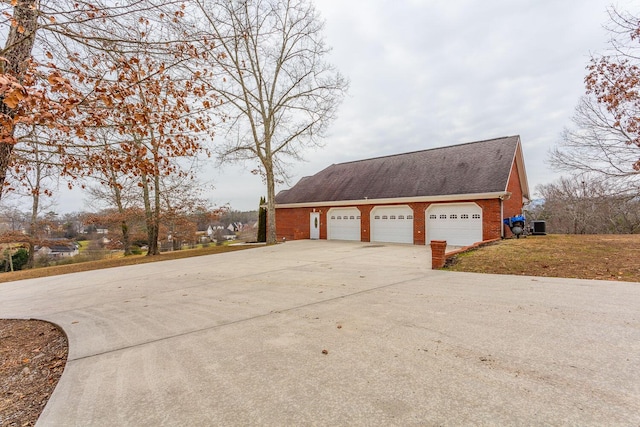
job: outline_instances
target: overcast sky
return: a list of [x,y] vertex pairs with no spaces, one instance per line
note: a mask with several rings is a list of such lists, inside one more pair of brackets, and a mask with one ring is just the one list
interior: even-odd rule
[[[331,164],[517,134],[521,136],[530,189],[559,177],[545,163],[547,152],[558,140],[584,90],[585,69],[591,53],[604,51],[608,36],[603,26],[608,20],[606,9],[612,3],[604,0],[457,0],[453,1],[419,0],[316,0],[316,6],[326,21],[326,40],[333,49],[330,60],[350,81],[350,88],[322,148],[305,154],[307,162],[292,164],[292,185],[304,176],[312,175]],[[229,166],[219,171],[212,162],[204,168],[216,187],[206,194],[218,205],[229,203],[236,210],[254,210],[266,190],[260,178],[251,174],[252,165]],[[77,195],[60,194],[57,212],[64,212],[88,209]],[[620,1],[616,5],[629,11],[630,1]]]

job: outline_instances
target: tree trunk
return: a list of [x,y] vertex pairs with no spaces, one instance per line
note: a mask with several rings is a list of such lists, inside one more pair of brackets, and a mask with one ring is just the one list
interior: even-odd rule
[[126,256],[132,255],[130,238],[129,233],[129,229],[126,218],[124,207],[122,201],[122,193],[119,186],[117,185],[115,172],[113,168],[109,164],[111,175],[111,185],[113,189],[118,212],[122,217],[121,223],[122,239],[124,254]]
[[[0,74],[6,74],[16,77],[20,83],[33,49],[37,27],[37,21],[38,13],[36,0],[17,0],[14,10],[15,25],[11,26],[4,49],[0,53],[4,60],[0,62]],[[10,162],[13,143],[9,142],[1,142],[0,147],[0,199],[1,199],[6,177],[6,172]],[[0,114],[8,123],[12,123],[15,117],[15,111],[2,102],[4,98],[0,95]],[[2,126],[0,133],[3,141],[7,141],[13,138],[15,128],[13,124]]]
[[143,174],[141,177],[145,210],[145,222],[147,230],[148,248],[146,256],[156,255],[159,253],[158,244],[158,230],[154,226],[155,223],[151,205],[149,186],[147,179],[147,175]]
[[267,245],[276,244],[277,242],[275,211],[275,179],[272,166],[270,165],[265,165],[266,178],[267,184],[267,236],[266,241]]
[[[36,175],[35,182],[36,186],[32,191],[32,204],[30,221],[29,234],[32,240],[38,237],[37,235],[38,231],[37,227],[40,197],[41,170],[42,166],[39,161],[39,147],[36,143],[34,146],[35,165]],[[30,245],[30,247],[28,260],[25,268],[33,268],[35,262],[34,257],[35,255]]]
[[130,238],[128,225],[125,219],[123,219],[121,223],[122,238],[123,242],[124,254],[126,256],[132,255]]
[[[32,240],[37,238],[37,218],[39,206],[39,194],[37,192],[32,195],[33,198],[32,203],[32,208],[29,229],[29,235]],[[29,249],[29,256],[27,261],[26,268],[33,268],[35,263],[35,257],[33,245],[31,242]]]
[[158,245],[159,236],[160,218],[160,208],[161,210],[160,201],[160,177],[156,174],[154,177],[154,205],[152,218],[153,220],[153,226],[155,241],[155,246],[154,244],[155,251],[150,255],[159,255],[160,251]]

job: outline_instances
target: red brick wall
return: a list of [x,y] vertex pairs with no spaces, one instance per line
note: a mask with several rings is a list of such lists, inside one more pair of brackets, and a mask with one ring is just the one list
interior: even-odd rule
[[370,205],[359,205],[356,207],[360,210],[361,216],[361,242],[370,242],[370,213],[374,206]]
[[477,200],[474,202],[481,207],[483,211],[482,215],[483,227],[483,240],[490,240],[500,238],[501,236],[502,220],[501,218],[500,199],[488,199],[486,200]]
[[[297,208],[295,209],[276,209],[276,233],[278,241],[280,241],[284,238],[288,240],[310,239],[310,213],[314,210],[311,208]],[[322,213],[320,219],[321,225],[321,239],[322,237],[322,230],[324,222]],[[325,237],[326,239],[326,225],[325,228]]]
[[[310,239],[310,214],[314,208],[281,208],[276,211],[276,222],[278,241],[284,237],[288,240]],[[502,220],[499,199],[489,199],[487,200],[464,200],[452,202],[456,203],[475,202],[483,209],[483,240],[489,240],[501,238]],[[522,203],[522,193],[515,163],[509,182],[508,191],[512,192],[511,199],[504,202],[504,217],[511,216],[521,213]],[[432,204],[428,202],[409,203],[414,213],[414,245],[425,245],[425,211]],[[361,242],[370,242],[370,213],[374,205],[356,205],[361,214]],[[320,213],[320,239],[327,239],[327,220],[326,214],[329,208],[323,207],[314,209]],[[353,205],[335,206],[338,207],[353,207]]]
[[414,215],[414,221],[413,225],[414,229],[413,236],[414,234],[414,245],[426,245],[425,236],[425,211],[430,204],[428,203],[412,203],[408,205],[413,209]]
[[[523,199],[521,183],[516,162],[513,162],[507,187],[507,191],[511,193],[510,199],[503,201],[503,208],[504,218],[508,218],[522,213],[523,203]],[[508,226],[503,225],[505,232],[505,237],[513,236]]]
[[504,201],[504,214],[505,218],[517,215],[522,213],[523,202],[523,198],[520,179],[518,171],[517,165],[514,161],[507,186],[507,191],[511,193],[511,198]]

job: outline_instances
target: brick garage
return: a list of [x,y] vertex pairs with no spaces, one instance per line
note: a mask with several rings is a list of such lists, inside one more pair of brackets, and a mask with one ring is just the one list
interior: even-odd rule
[[520,214],[529,194],[521,143],[519,136],[507,137],[333,165],[313,176],[303,178],[291,189],[280,192],[276,198],[276,226],[278,239],[345,239],[349,240],[410,243],[423,246],[431,240],[447,240],[452,244],[464,245],[511,235],[509,229],[502,224],[502,218]]

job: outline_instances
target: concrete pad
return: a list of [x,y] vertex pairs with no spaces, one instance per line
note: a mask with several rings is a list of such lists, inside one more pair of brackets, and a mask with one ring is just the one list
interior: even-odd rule
[[38,424],[43,426],[132,425],[499,425],[509,424],[636,425],[640,424],[640,284],[455,273],[430,270],[430,253],[427,247],[317,241],[297,241],[232,253],[0,284],[0,317],[31,317],[52,321],[63,327],[70,339],[70,353],[67,367]]

